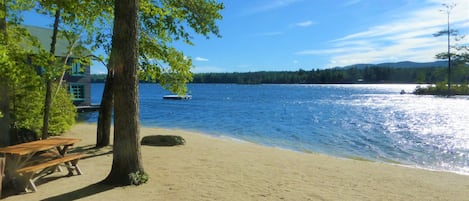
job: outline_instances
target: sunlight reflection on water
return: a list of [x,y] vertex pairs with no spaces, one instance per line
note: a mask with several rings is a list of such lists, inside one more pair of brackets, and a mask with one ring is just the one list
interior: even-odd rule
[[350,102],[341,101],[342,104],[347,104],[357,107],[363,107],[382,114],[382,119],[375,122],[381,122],[384,130],[383,134],[387,135],[393,142],[397,151],[396,157],[386,153],[384,157],[405,163],[414,163],[414,165],[435,169],[447,170],[465,173],[469,173],[469,129],[468,125],[469,115],[469,102],[467,97],[451,98],[436,97],[432,96],[396,95],[378,94],[365,94]]
[[[194,98],[188,101],[163,101],[162,96],[169,93],[157,85],[140,84],[140,116],[142,125],[194,130],[217,136],[225,136],[264,145],[308,152],[317,152],[342,157],[361,158],[379,161],[392,162],[436,170],[453,171],[469,175],[469,97],[448,98],[429,96],[401,95],[400,91],[412,92],[417,85],[382,84],[376,85],[244,85],[222,84],[193,84],[188,86]],[[98,102],[104,85],[94,84],[93,102]],[[87,121],[96,121],[96,115],[90,115]]]

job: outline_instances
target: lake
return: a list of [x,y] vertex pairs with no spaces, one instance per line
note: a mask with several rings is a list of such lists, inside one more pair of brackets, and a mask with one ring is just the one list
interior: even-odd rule
[[[382,84],[378,85],[248,85],[226,84],[191,84],[187,87],[192,95],[192,100],[162,100],[163,95],[170,94],[156,84],[140,84],[140,119],[143,126],[153,127],[176,128],[198,131],[214,136],[231,138],[281,148],[304,152],[316,152],[339,157],[397,163],[422,168],[469,174],[469,97],[459,97],[447,98],[431,96],[417,96],[409,94],[400,95],[401,90],[412,92],[417,85]],[[99,104],[104,84],[92,84],[92,102]],[[85,115],[86,121],[96,122],[97,112]]]

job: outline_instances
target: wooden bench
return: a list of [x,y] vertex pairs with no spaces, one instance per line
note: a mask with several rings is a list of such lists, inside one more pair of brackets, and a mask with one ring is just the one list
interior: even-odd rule
[[74,171],[79,175],[83,174],[82,173],[77,164],[80,158],[84,157],[84,154],[70,154],[62,157],[50,160],[44,162],[29,166],[18,169],[16,172],[26,180],[28,180],[24,190],[28,193],[28,187],[32,188],[33,192],[37,191],[36,185],[34,184],[36,180],[44,176],[53,172],[57,169],[59,165],[63,165],[67,167],[69,174],[67,175],[72,176]]

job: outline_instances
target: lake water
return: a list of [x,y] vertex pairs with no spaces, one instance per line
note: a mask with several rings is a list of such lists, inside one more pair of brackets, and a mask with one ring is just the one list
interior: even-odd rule
[[[400,90],[411,92],[417,85],[247,85],[225,84],[190,84],[189,89],[193,97],[192,100],[163,100],[162,96],[169,93],[156,84],[140,84],[140,116],[142,125],[169,128],[178,128],[203,132],[210,135],[228,137],[260,144],[305,152],[317,152],[339,157],[354,158],[397,163],[424,168],[469,174],[469,97],[446,98],[430,96],[400,95]],[[99,103],[104,84],[92,84],[92,102]],[[87,121],[96,122],[97,113],[86,114]]]

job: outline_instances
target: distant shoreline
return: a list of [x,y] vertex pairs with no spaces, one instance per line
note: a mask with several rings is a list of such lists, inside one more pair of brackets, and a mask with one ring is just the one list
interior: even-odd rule
[[[437,62],[421,66],[416,65],[412,62],[404,63],[400,64],[382,64],[378,65],[368,64],[353,65],[348,67],[323,69],[300,69],[297,71],[271,71],[216,73],[194,73],[193,80],[189,83],[220,83],[243,84],[377,84],[381,83],[386,84],[418,84],[443,82],[446,78],[446,74],[440,72],[446,68]],[[464,83],[469,75],[469,66],[461,66],[467,70],[453,76],[452,81],[455,83]],[[91,77],[92,82],[104,82],[106,74],[93,74]]]

